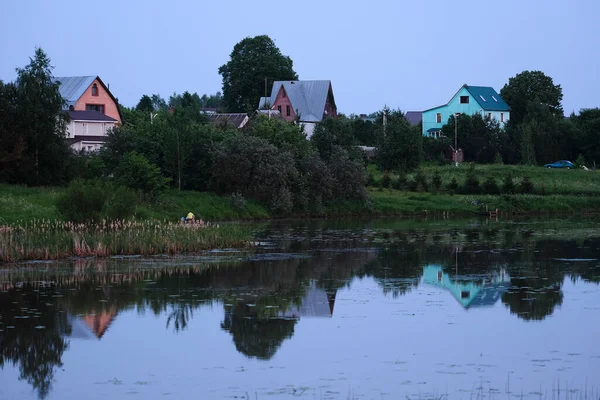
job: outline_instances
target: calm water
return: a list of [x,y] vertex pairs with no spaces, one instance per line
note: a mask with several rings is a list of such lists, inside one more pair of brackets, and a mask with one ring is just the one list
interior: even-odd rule
[[310,399],[481,399],[488,398],[599,399],[600,389],[600,221],[556,220],[508,222],[476,220],[459,222],[437,221],[364,221],[281,223],[256,227],[256,237],[262,246],[255,252],[220,251],[194,257],[171,258],[91,260],[0,267],[0,399],[118,399],[122,398],[249,399],[305,398]]

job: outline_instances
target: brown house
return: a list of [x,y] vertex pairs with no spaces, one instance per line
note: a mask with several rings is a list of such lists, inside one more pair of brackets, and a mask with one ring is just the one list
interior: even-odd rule
[[337,109],[330,80],[308,80],[306,81],[278,81],[274,82],[271,95],[270,97],[264,97],[260,99],[259,109],[268,109],[277,110],[284,119],[291,122],[297,118],[304,127],[308,137],[312,135],[315,125],[327,117],[337,118]]

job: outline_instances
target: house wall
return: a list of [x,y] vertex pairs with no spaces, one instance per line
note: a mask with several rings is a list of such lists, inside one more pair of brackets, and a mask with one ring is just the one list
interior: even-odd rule
[[106,136],[108,130],[117,125],[113,122],[91,121],[71,121],[67,126],[67,138],[73,138],[76,136]]
[[[295,111],[288,96],[285,94],[285,90],[282,85],[279,91],[271,109],[278,110],[278,106],[281,106],[281,115],[285,121],[293,121],[296,117]],[[287,117],[286,108],[289,104],[290,108],[290,116]]]
[[307,139],[311,139],[309,138],[313,135],[316,124],[317,123],[307,122],[301,122],[301,124],[304,128],[304,132],[306,133]]
[[[113,100],[108,92],[104,88],[96,78],[94,81],[86,90],[76,103],[74,107],[75,110],[86,110],[86,104],[95,104],[104,105],[104,114],[115,119],[119,122],[121,122],[117,104]],[[92,96],[92,88],[95,82],[98,89],[98,96]]]
[[[449,117],[456,113],[466,114],[471,116],[479,112],[484,118],[490,113],[492,114],[492,118],[500,122],[501,117],[501,113],[504,113],[504,123],[500,123],[502,127],[510,118],[510,111],[484,111],[474,97],[469,93],[467,89],[463,87],[452,99],[448,104],[431,110],[424,111],[422,115],[423,117],[422,132],[424,136],[428,136],[428,130],[433,128],[438,129],[448,123]],[[469,104],[460,104],[460,96],[469,96]],[[436,123],[436,117],[437,113],[442,113],[442,118],[441,123]]]

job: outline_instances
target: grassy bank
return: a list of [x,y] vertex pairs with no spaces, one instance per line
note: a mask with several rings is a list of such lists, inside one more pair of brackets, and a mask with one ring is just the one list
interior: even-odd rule
[[211,249],[249,246],[251,234],[249,227],[232,224],[224,226],[218,226],[203,224],[187,224],[149,221],[143,222],[127,221],[103,222],[95,224],[78,224],[56,221],[34,221],[20,226],[0,226],[0,262],[10,262],[26,260],[49,260],[66,258],[75,256],[82,257],[104,257],[116,255],[143,255],[188,253]]
[[[329,205],[325,211],[325,216],[392,215],[414,216],[429,213],[447,213],[451,215],[467,215],[484,211],[486,204],[489,210],[499,209],[500,213],[559,214],[584,213],[600,213],[600,172],[577,170],[551,170],[540,167],[489,165],[476,167],[476,174],[481,184],[489,176],[494,177],[500,186],[505,175],[512,174],[516,186],[526,176],[534,186],[532,194],[491,195],[479,194],[475,195],[451,194],[443,189],[454,177],[461,186],[469,173],[467,165],[453,166],[426,166],[422,169],[430,182],[435,172],[439,172],[442,179],[442,190],[437,193],[419,192],[373,187],[368,188],[372,198],[372,207],[369,212],[360,204],[347,201]],[[136,220],[161,220],[176,221],[190,210],[205,220],[216,221],[254,219],[267,219],[273,217],[264,207],[252,201],[247,201],[245,210],[241,211],[235,209],[229,197],[220,197],[210,193],[192,192],[181,192],[172,190],[162,196],[158,204],[138,206]],[[37,219],[62,220],[55,206],[56,198],[63,192],[63,188],[29,188],[18,186],[0,185],[0,225],[23,223]],[[383,174],[370,165],[369,169],[377,183],[381,181]],[[408,180],[414,179],[414,174],[408,174]],[[303,218],[312,215],[296,215]],[[473,205],[474,201],[484,205]],[[391,179],[398,179],[395,174]]]

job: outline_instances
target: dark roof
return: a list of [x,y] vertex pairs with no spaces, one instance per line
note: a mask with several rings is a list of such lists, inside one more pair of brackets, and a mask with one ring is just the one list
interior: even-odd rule
[[327,99],[331,85],[331,81],[327,80],[301,80],[297,81],[275,81],[273,85],[272,92],[270,98],[262,97],[259,102],[259,109],[263,108],[267,105],[272,105],[275,101],[282,86],[283,87],[293,107],[300,116],[301,121],[306,122],[318,122],[322,120]]
[[418,125],[422,120],[422,112],[418,111],[410,111],[406,112],[405,117],[412,125]]
[[59,83],[59,91],[66,103],[63,107],[64,110],[68,110],[70,106],[74,106],[79,99],[91,84],[96,80],[97,80],[114,102],[117,108],[121,121],[123,122],[123,116],[117,100],[113,95],[108,88],[100,78],[99,76],[80,76],[78,77],[54,77],[53,81]]
[[472,86],[465,85],[465,87],[468,91],[475,99],[482,108],[487,111],[510,111],[510,107],[508,105],[492,87]]
[[68,138],[66,139],[68,144],[71,145],[71,144],[83,141],[84,141],[105,142],[107,138],[106,136],[93,136],[81,135],[77,135],[73,138]]
[[219,125],[225,124],[226,125],[231,125],[237,128],[242,128],[244,124],[247,120],[248,116],[246,113],[221,113],[219,114],[208,114],[207,116],[209,120],[212,124]]
[[117,120],[102,113],[98,111],[94,110],[68,110],[67,113],[72,121],[88,121],[109,122],[118,122]]
[[431,128],[426,131],[428,132],[432,132],[441,131],[441,128]]

